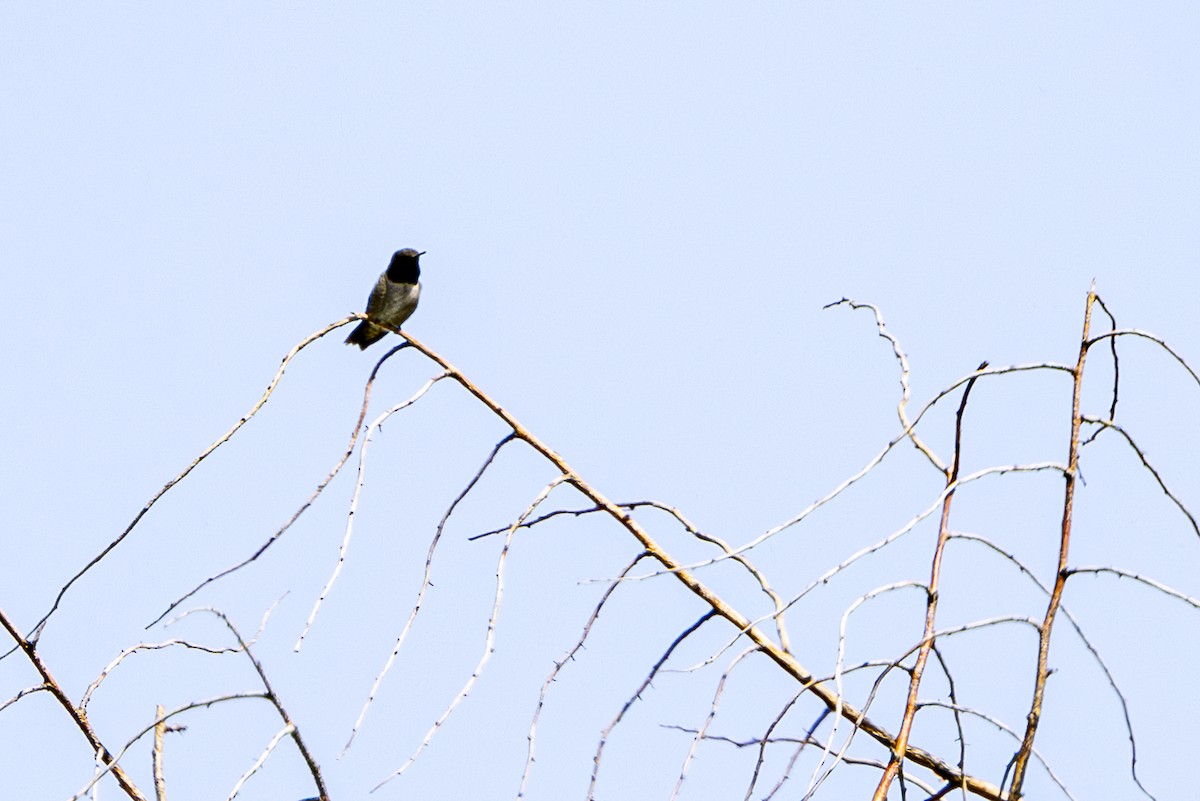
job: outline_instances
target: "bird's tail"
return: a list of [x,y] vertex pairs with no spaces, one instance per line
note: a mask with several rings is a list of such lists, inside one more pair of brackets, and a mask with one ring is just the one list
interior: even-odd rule
[[388,333],[386,329],[373,325],[366,321],[362,321],[353,330],[345,340],[345,344],[352,344],[357,345],[364,350],[372,344],[383,338]]

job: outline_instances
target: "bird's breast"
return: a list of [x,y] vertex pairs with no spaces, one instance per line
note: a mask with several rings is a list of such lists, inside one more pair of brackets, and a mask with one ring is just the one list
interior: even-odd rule
[[419,284],[406,284],[389,282],[383,308],[377,317],[398,327],[411,315],[417,306],[420,290]]

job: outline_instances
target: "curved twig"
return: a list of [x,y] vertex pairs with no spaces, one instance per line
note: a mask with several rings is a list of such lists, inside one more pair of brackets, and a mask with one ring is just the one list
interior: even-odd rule
[[[292,516],[263,543],[252,555],[238,563],[208,578],[174,601],[155,619],[146,625],[147,629],[155,625],[190,598],[212,583],[254,562],[282,537],[323,492],[329,484],[340,472],[352,454],[361,431],[369,403],[371,389],[381,367],[387,360],[407,346],[406,342],[388,351],[375,366],[367,380],[358,418],[346,449],[333,468]],[[358,314],[347,321],[352,321],[359,318]]]
[[308,336],[287,353],[268,386],[257,402],[230,429],[211,444],[180,473],[172,479],[149,500],[122,532],[94,557],[61,588],[50,608],[33,628],[29,640],[36,642],[50,617],[59,607],[68,590],[85,574],[124,541],[147,513],[167,492],[181,481],[212,453],[232,438],[268,401],[281,379],[288,364],[302,350],[335,329],[360,319],[365,319],[365,314],[354,314],[333,323]]

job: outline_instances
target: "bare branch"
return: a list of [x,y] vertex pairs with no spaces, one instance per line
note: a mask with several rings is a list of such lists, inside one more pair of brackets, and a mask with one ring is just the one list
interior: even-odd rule
[[588,790],[587,801],[594,801],[600,763],[604,748],[612,732],[641,695],[651,684],[653,680],[673,653],[685,640],[705,623],[717,616],[717,611],[710,609],[695,622],[676,637],[652,667],[647,676],[602,732],[593,759],[593,768]]
[[1146,339],[1157,344],[1165,350],[1185,369],[1196,384],[1200,386],[1200,377],[1184,358],[1171,347],[1160,337],[1149,332],[1136,329],[1116,329],[1097,336],[1084,342],[1086,348],[1107,338],[1112,338],[1124,336],[1129,336]]
[[574,660],[575,656],[583,647],[604,606],[615,591],[621,584],[621,578],[631,570],[641,560],[648,557],[644,552],[634,557],[617,578],[612,581],[593,610],[585,624],[578,640],[556,664],[543,683],[527,736],[528,745],[526,761],[517,794],[518,799],[523,799],[534,761],[535,745],[537,726],[550,688],[565,665]]
[[331,591],[344,565],[352,535],[354,518],[365,479],[368,448],[375,432],[379,430],[384,422],[393,415],[413,405],[429,391],[435,384],[447,376],[443,373],[430,379],[409,399],[388,409],[372,422],[368,428],[359,456],[357,479],[348,514],[344,536],[338,552],[338,559],[332,572],[318,597],[294,646],[294,651],[299,652],[308,633],[311,629],[323,603]]
[[[213,655],[237,653],[243,650],[240,646],[217,648],[201,645],[184,639],[173,639],[160,643],[139,643],[124,649],[106,666],[86,690],[80,705],[80,709],[86,709],[92,696],[109,674],[127,658],[136,653],[179,647]],[[189,610],[183,614],[167,622],[168,627],[194,614],[207,613],[223,618],[223,613],[212,607],[201,607]],[[282,596],[274,602],[263,615],[259,628],[248,642],[252,646],[261,635],[272,613],[282,600]]]
[[[1143,794],[1152,799],[1155,798],[1142,783],[1136,771],[1137,755],[1136,739],[1126,697],[1097,649],[1085,634],[1081,626],[1064,604],[1059,609],[1072,626],[1080,640],[1096,662],[1114,693],[1120,705],[1131,749],[1130,769],[1132,778]],[[1014,565],[1048,597],[1051,590],[1040,581],[1031,569],[987,539],[976,535],[958,532],[952,535],[954,539],[960,539],[981,544],[999,554]],[[1111,568],[1073,568],[1068,573],[1093,572],[1121,572]],[[1162,585],[1158,585],[1172,594],[1176,592]],[[1137,578],[1150,584],[1153,580]]]
[[226,801],[233,801],[246,783],[262,766],[273,751],[285,736],[294,734],[294,726],[287,724],[272,739],[250,768],[243,774],[235,784]]
[[[110,772],[116,773],[121,770],[119,762],[133,745],[163,722],[190,710],[210,707],[224,702],[250,699],[259,699],[272,701],[268,693],[233,693],[188,703],[154,719],[151,723],[143,728],[132,737],[83,788],[68,801],[77,801],[89,792],[105,776]],[[314,801],[329,801],[326,797]]]
[[[170,604],[157,618],[149,623],[145,628],[150,628],[207,586],[256,561],[276,542],[285,534],[339,473],[352,454],[367,410],[372,386],[379,369],[385,361],[408,345],[403,344],[394,348],[383,356],[370,375],[364,390],[364,395],[359,415],[346,450],[332,469],[294,514],[247,558],[209,577]],[[427,385],[415,396],[419,398],[430,387]]]
[[162,719],[166,709],[161,704],[156,707],[156,716],[159,720],[154,729],[154,734],[152,754],[152,770],[156,796],[156,801],[166,801],[166,793],[165,780],[163,772],[163,742],[166,729],[166,722]]
[[670,797],[670,801],[675,801],[678,797],[687,775],[689,767],[694,758],[700,742],[705,739],[707,731],[716,716],[719,702],[730,674],[745,658],[759,651],[757,647],[749,647],[736,656],[720,677],[704,722],[697,731],[683,763],[675,786]]
[[[551,449],[447,361],[406,332],[385,325],[391,329],[440,366],[454,380],[507,424],[518,439],[522,439],[557,468],[565,478],[593,503],[599,506],[636,539],[646,551],[679,581],[760,648],[776,664],[800,683],[806,684],[813,674],[793,656],[768,637],[743,614],[715,593],[661,547],[632,517],[582,478],[561,456]],[[1005,798],[1001,789],[977,777],[963,777],[955,767],[924,750],[910,745],[906,753],[907,758],[927,768],[946,781],[965,781],[973,793],[998,801]],[[826,704],[857,725],[870,736],[890,748],[894,745],[894,736],[846,702],[825,684],[814,684],[811,691]]]
[[565,474],[557,477],[546,486],[510,528],[498,559],[496,571],[496,589],[492,608],[488,623],[483,653],[469,678],[441,715],[430,728],[416,749],[402,765],[373,787],[371,793],[403,774],[419,757],[461,702],[468,696],[494,652],[495,633],[499,618],[504,589],[504,575],[507,558],[513,539],[513,535],[520,523],[535,511],[554,489],[567,482],[569,477]]
[[27,696],[37,692],[48,692],[49,688],[45,684],[41,684],[23,689],[17,693],[11,698],[0,705],[0,712]]
[[1196,609],[1200,609],[1200,599],[1186,594],[1154,579],[1132,572],[1105,566],[1082,566],[1068,569],[1068,573],[1072,575],[1079,574],[1110,574],[1123,578],[1128,578],[1152,588],[1168,596],[1184,602]]
[[[886,768],[873,796],[874,801],[882,801],[886,798],[892,782],[900,771],[917,707],[917,696],[925,665],[933,644],[942,560],[949,535],[949,519],[955,484],[957,480],[962,458],[962,423],[971,390],[975,381],[973,377],[966,386],[956,416],[955,439],[952,465],[946,472],[948,487],[943,504],[938,536],[933,555],[927,594],[926,615],[922,644],[918,652],[915,664],[910,674],[909,689],[901,725],[897,735],[896,743]],[[983,371],[989,365],[986,361],[980,364],[978,370]]]
[[[1085,415],[1082,418],[1083,422],[1096,425],[1101,427],[1097,432],[1105,430],[1113,430],[1120,434],[1134,451],[1144,466],[1151,474],[1162,490],[1187,518],[1197,536],[1200,536],[1200,524],[1192,513],[1184,504],[1166,485],[1160,474],[1150,463],[1144,452],[1137,444],[1126,430],[1112,421]],[[1093,435],[1089,442],[1096,437]]]
[[221,654],[237,652],[238,648],[212,648],[180,639],[174,639],[158,643],[141,643],[125,648],[109,663],[105,666],[97,677],[86,689],[80,704],[80,710],[86,710],[92,696],[109,674],[129,656],[144,651],[160,650],[178,646],[199,651],[210,654]]
[[106,769],[101,775],[111,770],[122,790],[134,801],[146,801],[146,798],[116,761],[120,757],[114,757],[102,743],[89,722],[85,711],[75,706],[55,679],[36,651],[36,643],[23,637],[4,611],[0,608],[0,624],[8,633],[33,665],[42,679],[43,683],[42,687],[56,699],[88,741],[100,764],[106,765]]
[[902,396],[897,408],[898,416],[907,436],[916,448],[942,473],[947,473],[947,468],[937,455],[916,436],[913,423],[908,420],[907,409],[911,393],[909,382],[910,371],[907,357],[898,340],[887,328],[880,310],[874,304],[858,302],[845,298],[833,303],[828,304],[823,308],[827,309],[845,304],[854,310],[869,309],[874,315],[879,336],[890,343],[901,370],[900,380],[902,389]]
[[[1108,416],[1108,420],[1114,420],[1119,396],[1120,377],[1119,370],[1119,359],[1117,349],[1117,337],[1109,337],[1113,362],[1113,386],[1112,399]],[[1097,304],[1109,319],[1111,331],[1117,331],[1117,326],[1115,317],[1098,295],[1096,299]]]
[[438,525],[427,552],[423,577],[412,609],[383,667],[376,677],[339,757],[344,756],[351,746],[382,683],[397,658],[421,608],[426,593],[431,584],[432,566],[433,558],[449,518],[457,506],[467,495],[478,482],[504,446],[515,439],[513,435],[508,435],[497,443],[474,476],[451,504],[443,516]]
[[1049,674],[1048,662],[1051,633],[1067,577],[1075,487],[1078,474],[1078,456],[1082,415],[1080,410],[1084,367],[1090,343],[1089,338],[1091,316],[1096,296],[1094,287],[1088,292],[1078,358],[1074,372],[1070,432],[1057,572],[1040,633],[1034,690],[1023,740],[1014,760],[1011,795],[1014,800],[1021,798],[1026,771],[1042,711],[1046,680]]

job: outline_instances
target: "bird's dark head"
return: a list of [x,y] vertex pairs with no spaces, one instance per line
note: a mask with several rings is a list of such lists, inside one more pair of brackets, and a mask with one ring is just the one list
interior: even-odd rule
[[395,252],[387,270],[387,278],[393,282],[416,283],[419,277],[419,257],[425,253],[411,248],[406,248]]

